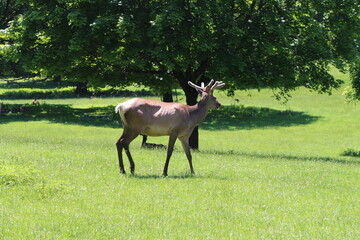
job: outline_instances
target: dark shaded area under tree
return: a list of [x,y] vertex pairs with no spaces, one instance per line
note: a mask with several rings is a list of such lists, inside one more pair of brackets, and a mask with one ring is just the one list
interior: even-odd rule
[[[74,108],[69,105],[62,105],[44,104],[35,106],[30,104],[2,104],[1,108],[0,123],[7,123],[17,121],[40,121],[44,120],[56,123],[70,124],[86,126],[106,127],[115,128],[120,128],[121,124],[119,116],[114,111],[114,106],[84,108]],[[321,117],[309,115],[305,113],[286,110],[284,111],[274,109],[240,106],[222,106],[221,108],[210,112],[205,120],[199,127],[206,130],[236,130],[275,127],[287,127],[297,125],[303,125],[310,124],[318,120]]]

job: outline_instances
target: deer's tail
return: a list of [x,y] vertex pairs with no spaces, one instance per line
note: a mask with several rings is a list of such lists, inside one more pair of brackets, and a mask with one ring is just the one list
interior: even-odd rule
[[123,125],[127,124],[127,121],[125,115],[126,112],[125,105],[124,103],[122,103],[118,104],[115,108],[115,113],[119,113],[121,120],[123,124]]

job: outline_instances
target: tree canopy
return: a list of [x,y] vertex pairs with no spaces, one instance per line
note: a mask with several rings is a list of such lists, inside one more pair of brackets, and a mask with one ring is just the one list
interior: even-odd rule
[[89,81],[94,84],[102,84],[106,83],[119,85],[137,81],[163,86],[171,79],[176,80],[184,89],[188,79],[197,82],[202,77],[219,79],[227,83],[230,89],[240,89],[269,87],[290,90],[301,85],[322,92],[328,92],[340,83],[327,73],[330,63],[342,70],[359,55],[359,3],[355,0],[308,0],[304,1],[286,0],[259,1],[241,0],[180,0],[164,1],[156,0],[134,1],[86,0],[69,1],[65,0],[38,1],[40,0],[29,0],[29,9],[13,23],[12,28],[18,44],[16,48],[18,55],[30,68],[43,70],[50,74],[61,74],[70,78]]
[[12,37],[17,41],[13,50],[29,69],[38,69],[49,75],[61,75],[70,79],[89,82],[94,85],[125,85],[136,82],[157,88],[167,90],[178,84],[184,90],[188,104],[196,104],[197,92],[187,86],[187,81],[197,82],[211,78],[224,81],[230,94],[237,89],[261,88],[268,87],[279,90],[280,95],[302,86],[324,93],[330,93],[333,88],[337,88],[341,83],[328,73],[329,66],[334,65],[344,71],[351,65],[354,72],[358,67],[355,63],[359,55],[360,6],[357,0],[221,0],[146,0],[142,1],[118,0],[51,0],[47,1],[33,0],[21,0],[30,7],[11,24]]
[[27,5],[25,4],[20,4],[15,0],[0,0],[0,29],[4,29],[8,27],[9,22],[13,20],[16,16],[25,12]]
[[0,0],[0,77],[5,76],[18,76],[22,75],[27,74],[24,70],[19,62],[15,62],[10,59],[6,57],[3,51],[7,45],[12,43],[8,37],[5,30],[9,25],[10,22],[18,15],[23,13],[26,9],[26,5],[16,3],[16,0]]
[[346,87],[345,92],[344,92],[348,101],[360,100],[360,57],[358,57],[356,61],[351,65],[350,70],[350,74],[352,82],[351,81],[351,86]]

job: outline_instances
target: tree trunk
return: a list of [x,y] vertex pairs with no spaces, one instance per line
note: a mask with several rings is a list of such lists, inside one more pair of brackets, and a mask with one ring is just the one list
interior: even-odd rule
[[[174,72],[174,75],[178,81],[185,94],[186,98],[186,104],[192,106],[192,105],[196,105],[198,101],[197,100],[198,94],[196,90],[188,85],[188,81],[190,81],[196,84],[193,74],[189,73],[189,72],[184,74],[180,72]],[[199,149],[199,142],[198,135],[199,137],[198,131],[198,127],[195,127],[189,139],[189,146],[193,149]]]
[[173,96],[171,92],[166,92],[168,93],[163,94],[162,99],[163,102],[173,102]]
[[53,81],[57,83],[60,83],[62,79],[62,76],[61,75],[57,75],[53,77]]
[[[198,101],[197,102],[198,93],[196,90],[188,85],[188,81],[190,81],[194,83],[195,84],[199,84],[196,82],[200,79],[203,80],[207,80],[207,78],[204,74],[208,66],[208,60],[210,59],[205,59],[199,64],[201,65],[197,68],[199,69],[193,69],[190,65],[188,68],[185,72],[179,71],[173,71],[173,76],[177,79],[179,84],[185,93],[187,106],[188,105],[196,105]],[[195,127],[189,139],[189,144],[192,149],[199,149],[199,140],[198,127]]]
[[[184,90],[186,97],[186,101],[187,105],[191,105],[189,106],[195,105],[197,104],[197,100],[198,94],[196,90],[192,88],[191,87],[191,91],[187,90],[186,91]],[[199,149],[199,140],[198,127],[195,127],[189,139],[189,146],[193,149]]]
[[76,86],[75,93],[80,95],[84,95],[89,93],[87,87],[87,83],[85,82],[76,82],[75,85]]

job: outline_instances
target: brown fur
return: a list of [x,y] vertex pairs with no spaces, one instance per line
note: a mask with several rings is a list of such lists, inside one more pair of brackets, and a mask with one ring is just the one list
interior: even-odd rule
[[129,145],[137,136],[141,134],[149,136],[162,136],[169,135],[169,141],[166,161],[162,175],[167,176],[167,171],[169,162],[176,139],[179,139],[181,142],[189,162],[191,173],[194,174],[192,163],[192,158],[189,145],[189,138],[194,128],[200,124],[206,117],[209,109],[215,109],[221,106],[213,95],[213,90],[225,85],[221,82],[216,82],[211,89],[210,85],[214,82],[212,81],[207,87],[200,87],[190,82],[189,85],[195,88],[201,95],[201,100],[194,106],[190,106],[178,103],[168,103],[152,100],[137,98],[132,99],[118,105],[115,109],[120,115],[124,130],[122,135],[116,144],[117,146],[120,169],[121,174],[125,172],[122,155],[122,149],[124,148],[130,163],[131,172],[134,173],[135,169],[135,165],[129,150]]

